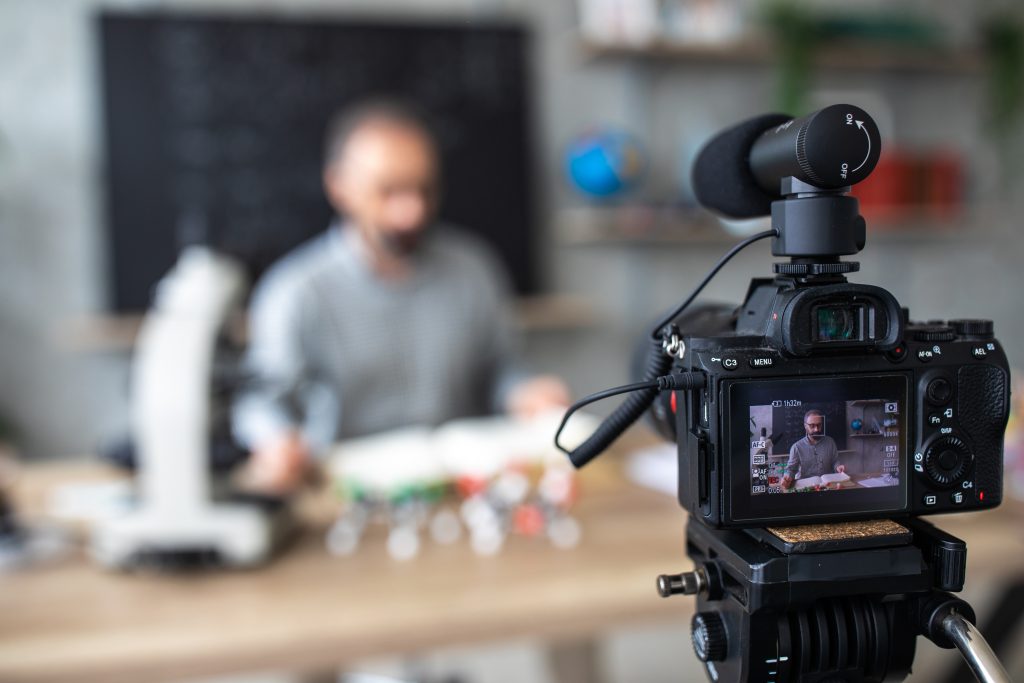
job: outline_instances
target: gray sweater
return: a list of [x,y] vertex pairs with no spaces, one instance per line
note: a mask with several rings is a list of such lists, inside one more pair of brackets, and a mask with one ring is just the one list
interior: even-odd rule
[[835,441],[827,435],[821,435],[818,444],[811,444],[806,436],[792,445],[786,470],[789,475],[795,478],[798,474],[802,478],[834,473],[839,464],[837,447]]
[[496,411],[510,387],[524,375],[513,367],[514,334],[508,313],[508,289],[501,266],[480,241],[448,227],[436,227],[416,254],[413,276],[400,282],[382,281],[371,271],[354,228],[333,226],[282,259],[259,281],[250,307],[250,345],[245,363],[253,378],[236,402],[233,416],[237,438],[250,446],[291,427],[299,428],[318,451],[337,440],[410,425],[436,425],[450,419]]

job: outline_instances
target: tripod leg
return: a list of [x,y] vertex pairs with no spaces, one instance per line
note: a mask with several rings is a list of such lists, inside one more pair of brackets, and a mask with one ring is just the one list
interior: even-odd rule
[[942,622],[943,630],[960,652],[968,666],[981,683],[1010,683],[1010,678],[995,654],[979,631],[970,622],[957,612],[953,612],[944,618]]
[[[987,640],[992,650],[998,655],[1004,656],[1014,647],[1012,639],[1020,624],[1024,613],[1024,580],[1017,579],[1004,589],[993,603],[995,607],[980,626],[983,633],[988,634]],[[975,679],[965,663],[961,663],[944,679],[943,683],[968,683]]]
[[948,649],[955,647],[959,650],[969,668],[977,679],[983,683],[1010,683],[1010,678],[994,652],[974,624],[975,614],[969,603],[951,594],[938,591],[933,591],[919,602],[917,613],[920,632],[940,647]]

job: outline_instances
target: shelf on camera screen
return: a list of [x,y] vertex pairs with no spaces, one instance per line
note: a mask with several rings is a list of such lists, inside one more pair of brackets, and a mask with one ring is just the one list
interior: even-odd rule
[[899,436],[899,430],[887,430],[882,432],[864,433],[856,433],[847,435],[851,438],[874,437],[892,438]]

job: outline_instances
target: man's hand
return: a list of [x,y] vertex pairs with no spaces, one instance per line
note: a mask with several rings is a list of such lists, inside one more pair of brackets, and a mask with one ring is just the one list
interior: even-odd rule
[[788,474],[787,474],[782,478],[781,485],[783,489],[788,489],[792,487],[794,482],[793,478]]
[[298,489],[307,474],[310,463],[309,448],[298,431],[291,430],[257,447],[252,453],[242,476],[242,486],[247,490],[270,495],[285,495]]
[[570,402],[570,392],[564,381],[554,375],[540,375],[525,380],[514,386],[510,392],[506,401],[506,409],[508,413],[516,417],[527,418],[535,416],[549,410],[566,408]]

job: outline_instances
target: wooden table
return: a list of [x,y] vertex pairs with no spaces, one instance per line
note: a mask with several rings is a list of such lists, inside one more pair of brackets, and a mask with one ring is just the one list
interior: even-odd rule
[[[418,559],[403,563],[388,558],[382,533],[373,534],[354,558],[331,558],[322,549],[322,530],[313,528],[270,565],[260,570],[178,576],[110,573],[77,556],[54,565],[0,576],[0,681],[153,681],[259,670],[324,671],[374,656],[413,653],[436,647],[526,637],[575,643],[622,625],[686,619],[694,607],[691,599],[660,600],[654,590],[655,575],[689,568],[684,549],[685,516],[673,498],[633,486],[620,477],[621,460],[606,458],[587,467],[582,474],[583,495],[576,510],[583,526],[583,543],[573,551],[557,550],[541,539],[513,538],[496,557],[476,557],[464,542],[449,547],[427,543]],[[933,517],[943,527],[969,541],[968,595],[973,587],[1024,573],[1024,536],[1021,505],[1007,503],[997,511]],[[96,477],[96,469],[63,467],[33,470],[25,478],[26,508],[35,507],[45,483],[64,478]]]
[[[692,600],[660,600],[655,593],[655,575],[689,567],[684,548],[685,516],[672,498],[625,483],[619,475],[619,462],[607,460],[587,467],[582,476],[583,495],[576,509],[583,528],[583,541],[574,551],[557,550],[544,539],[513,537],[496,557],[476,557],[464,541],[450,547],[426,543],[418,559],[400,563],[387,557],[382,533],[373,534],[353,558],[332,558],[323,550],[321,529],[310,529],[270,565],[259,570],[178,576],[110,573],[77,556],[58,564],[0,576],[0,681],[155,681],[232,672],[266,670],[321,671],[373,656],[409,653],[442,646],[524,637],[571,641],[600,634],[619,624],[687,618]],[[29,508],[45,487],[67,469],[29,471],[25,477]],[[88,467],[77,475],[96,476]]]

